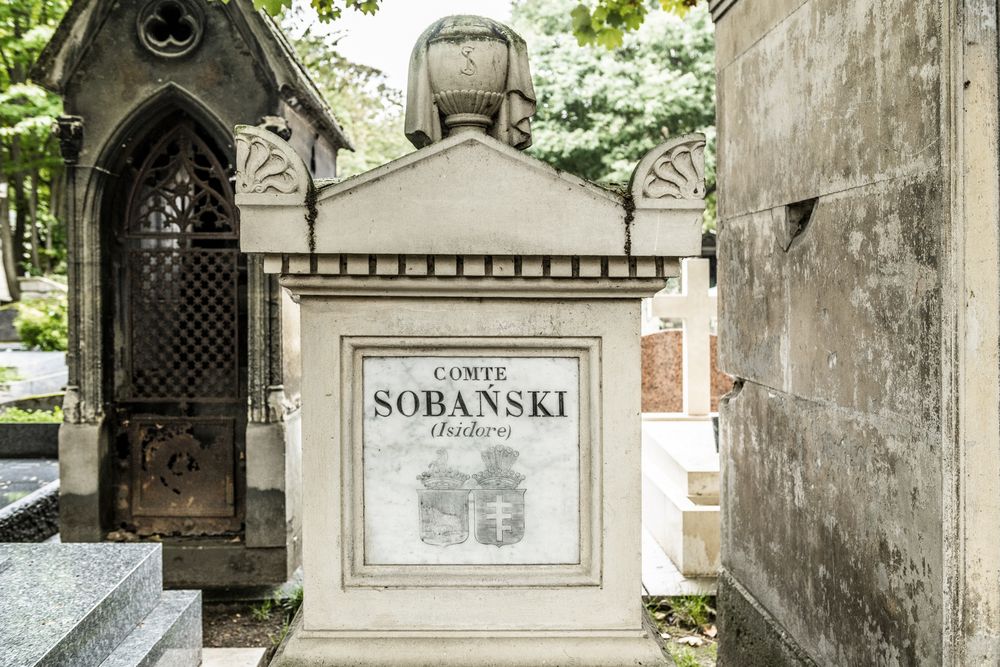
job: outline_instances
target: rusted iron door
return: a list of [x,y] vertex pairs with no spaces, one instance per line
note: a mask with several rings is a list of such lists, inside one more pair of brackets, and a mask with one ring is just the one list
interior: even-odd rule
[[239,532],[243,514],[243,438],[246,409],[245,390],[246,268],[238,249],[239,226],[227,169],[205,135],[191,119],[181,118],[135,151],[133,178],[118,239],[118,280],[115,364],[115,393],[117,405],[118,493],[116,517],[118,528],[141,534],[222,534]]

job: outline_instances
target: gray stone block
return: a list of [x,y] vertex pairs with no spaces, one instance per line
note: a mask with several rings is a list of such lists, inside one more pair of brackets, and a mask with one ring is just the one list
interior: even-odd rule
[[263,548],[248,548],[244,544],[231,542],[222,538],[180,539],[163,540],[164,580],[168,588],[187,588],[210,589],[255,587],[263,585],[284,583],[290,576],[287,550],[281,547]]
[[0,423],[0,458],[58,458],[58,445],[59,423]]
[[162,578],[161,546],[153,544],[0,544],[0,614],[0,667],[87,665],[100,664],[111,652],[156,605],[160,598]]
[[164,591],[158,604],[136,627],[100,666],[104,667],[196,667],[201,662],[202,631],[201,591]]

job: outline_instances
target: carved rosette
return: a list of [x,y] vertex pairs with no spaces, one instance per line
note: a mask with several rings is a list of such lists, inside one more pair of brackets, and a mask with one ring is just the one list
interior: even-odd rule
[[704,135],[694,134],[673,139],[658,146],[652,150],[641,160],[632,176],[631,190],[635,200],[703,200],[706,192],[704,176],[704,151],[706,143]]
[[246,126],[237,128],[236,141],[237,172],[236,177],[236,194],[299,194],[303,192],[303,178],[305,174],[300,173],[301,163],[289,145],[268,130]]

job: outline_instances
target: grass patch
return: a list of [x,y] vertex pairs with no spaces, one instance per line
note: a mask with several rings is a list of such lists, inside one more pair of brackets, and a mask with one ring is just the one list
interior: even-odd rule
[[691,595],[667,598],[668,604],[675,621],[683,627],[700,628],[713,620],[716,614],[715,610],[712,606],[713,602],[711,597],[707,595]]
[[669,650],[676,667],[701,667],[701,664],[693,652],[688,648],[684,648],[670,645]]
[[0,366],[0,385],[4,385],[23,379],[16,367],[4,366]]
[[51,411],[23,409],[14,407],[7,408],[0,412],[0,423],[61,423],[64,417],[62,407],[56,406]]
[[660,635],[661,644],[678,667],[714,667],[716,663],[718,630],[716,624],[715,597],[707,595],[689,595],[672,597],[650,597],[645,599],[646,608]]
[[278,633],[271,638],[274,647],[278,646],[285,638],[290,630],[292,620],[302,605],[303,597],[303,586],[298,585],[285,596],[276,594],[250,609],[253,619],[259,622],[267,621],[271,615],[280,611],[282,615],[282,626]]

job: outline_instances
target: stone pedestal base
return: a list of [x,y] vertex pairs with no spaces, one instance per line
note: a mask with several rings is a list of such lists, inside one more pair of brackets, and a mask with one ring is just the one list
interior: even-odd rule
[[271,663],[271,667],[330,667],[335,666],[374,667],[592,667],[663,666],[671,664],[651,637],[646,632],[526,632],[488,635],[463,632],[428,637],[426,633],[307,633],[301,629],[301,613]]

